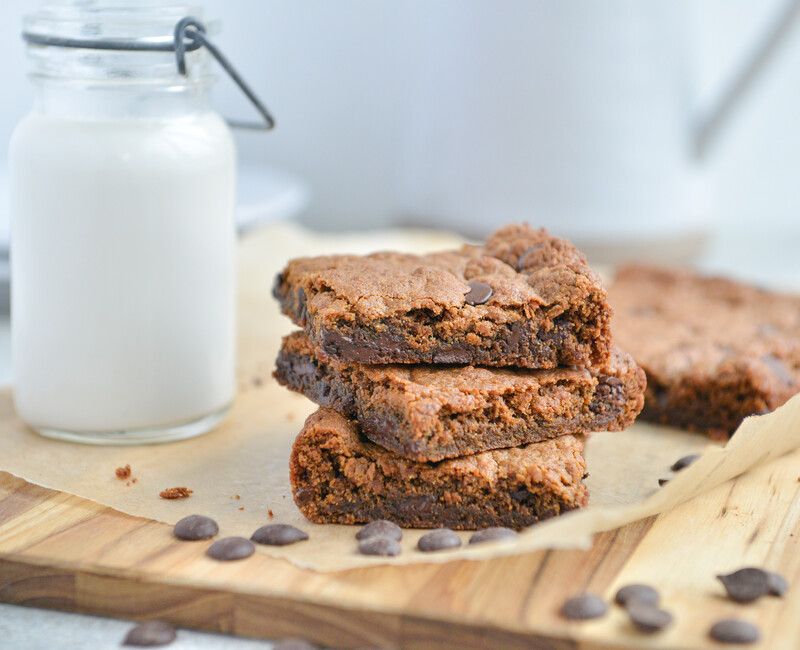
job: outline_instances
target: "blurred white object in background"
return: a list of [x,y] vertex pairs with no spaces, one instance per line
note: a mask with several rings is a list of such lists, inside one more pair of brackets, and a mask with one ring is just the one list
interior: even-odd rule
[[698,106],[691,94],[690,15],[684,2],[642,2],[615,0],[601,3],[514,3],[514,11],[501,11],[492,3],[470,3],[469,12],[454,4],[430,3],[424,26],[417,80],[411,100],[402,196],[404,217],[414,223],[436,224],[479,237],[506,221],[525,219],[571,238],[599,262],[634,256],[676,261],[697,256],[713,228],[712,195],[704,178],[704,166],[732,112],[794,24],[800,3],[791,0],[762,34],[752,52],[745,52],[741,67],[710,106]]

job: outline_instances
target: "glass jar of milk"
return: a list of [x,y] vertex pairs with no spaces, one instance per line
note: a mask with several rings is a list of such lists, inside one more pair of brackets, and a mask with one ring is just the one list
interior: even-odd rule
[[[177,74],[174,52],[122,51],[28,45],[36,103],[17,127],[10,144],[12,231],[12,351],[15,403],[20,418],[46,436],[95,443],[131,443],[175,440],[201,434],[218,424],[232,403],[235,389],[235,239],[234,220],[235,148],[227,125],[209,106],[209,62],[204,48],[187,53],[188,77]],[[169,43],[176,24],[183,16],[203,14],[199,6],[165,6],[165,2],[104,0],[54,1],[26,19],[25,32],[70,38]]]

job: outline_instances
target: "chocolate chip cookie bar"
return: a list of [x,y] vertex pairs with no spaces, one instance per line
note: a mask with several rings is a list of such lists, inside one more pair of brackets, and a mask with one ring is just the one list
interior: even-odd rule
[[643,406],[645,375],[629,355],[615,349],[605,368],[596,372],[583,368],[563,368],[548,370],[528,370],[466,366],[396,365],[371,366],[334,360],[317,351],[303,332],[296,332],[284,338],[277,360],[275,375],[280,383],[316,402],[357,420],[362,433],[373,442],[408,459],[420,461],[433,461],[535,442],[562,435],[604,430],[622,430],[631,424]]
[[316,523],[352,524],[387,518],[403,527],[424,528],[448,527],[467,530],[497,526],[504,526],[518,529],[587,504],[588,492],[582,481],[586,471],[582,437],[569,435],[512,449],[496,450],[436,463],[421,463],[404,459],[361,437],[355,422],[330,409],[321,408],[309,417],[294,444],[290,461],[290,476],[294,501],[305,517]]
[[620,269],[610,293],[616,313],[614,323],[616,341],[633,355],[646,372],[647,384],[643,417],[653,421],[708,433],[719,440],[729,437],[747,415],[770,412],[800,390],[800,296],[779,294],[722,278],[701,276],[690,271],[637,265]]
[[305,330],[314,345],[330,357],[349,362],[368,364],[407,363],[467,364],[545,368],[561,366],[600,366],[608,361],[611,352],[610,313],[605,290],[583,256],[571,243],[525,225],[512,225],[495,232],[483,246],[466,246],[456,251],[419,255],[383,252],[365,256],[342,255],[295,259],[278,275],[273,291],[285,314]]

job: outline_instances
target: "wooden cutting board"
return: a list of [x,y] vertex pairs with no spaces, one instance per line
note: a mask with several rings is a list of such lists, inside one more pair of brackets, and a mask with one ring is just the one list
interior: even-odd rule
[[[263,638],[302,636],[335,647],[432,648],[718,648],[706,637],[709,626],[718,618],[736,616],[758,623],[764,633],[761,648],[797,648],[800,643],[800,485],[800,453],[793,453],[724,485],[668,513],[597,536],[591,550],[555,550],[489,561],[369,568],[322,575],[258,554],[244,563],[219,564],[204,557],[204,543],[192,544],[175,541],[167,525],[123,514],[83,499],[33,485],[0,472],[0,601],[134,619],[163,618],[181,626]],[[652,637],[635,632],[617,606],[599,622],[567,623],[557,616],[564,598],[585,589],[611,599],[617,587],[635,580],[660,586],[666,607],[676,616],[673,628]],[[713,574],[732,570],[746,564],[763,565],[780,571],[795,584],[784,599],[766,598],[746,606],[727,601]]]

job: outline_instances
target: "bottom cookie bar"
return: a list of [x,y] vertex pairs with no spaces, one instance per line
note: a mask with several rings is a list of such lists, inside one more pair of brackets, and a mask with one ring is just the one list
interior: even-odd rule
[[424,463],[404,459],[361,437],[354,422],[329,409],[321,408],[309,417],[294,444],[290,462],[290,474],[294,500],[304,516],[316,523],[358,524],[377,519],[388,519],[403,527],[424,528],[446,527],[465,530],[497,526],[505,526],[519,529],[539,521],[585,505],[588,501],[588,490],[582,482],[586,469],[583,453],[584,439],[580,436],[567,435],[517,448],[490,451],[435,463]]

